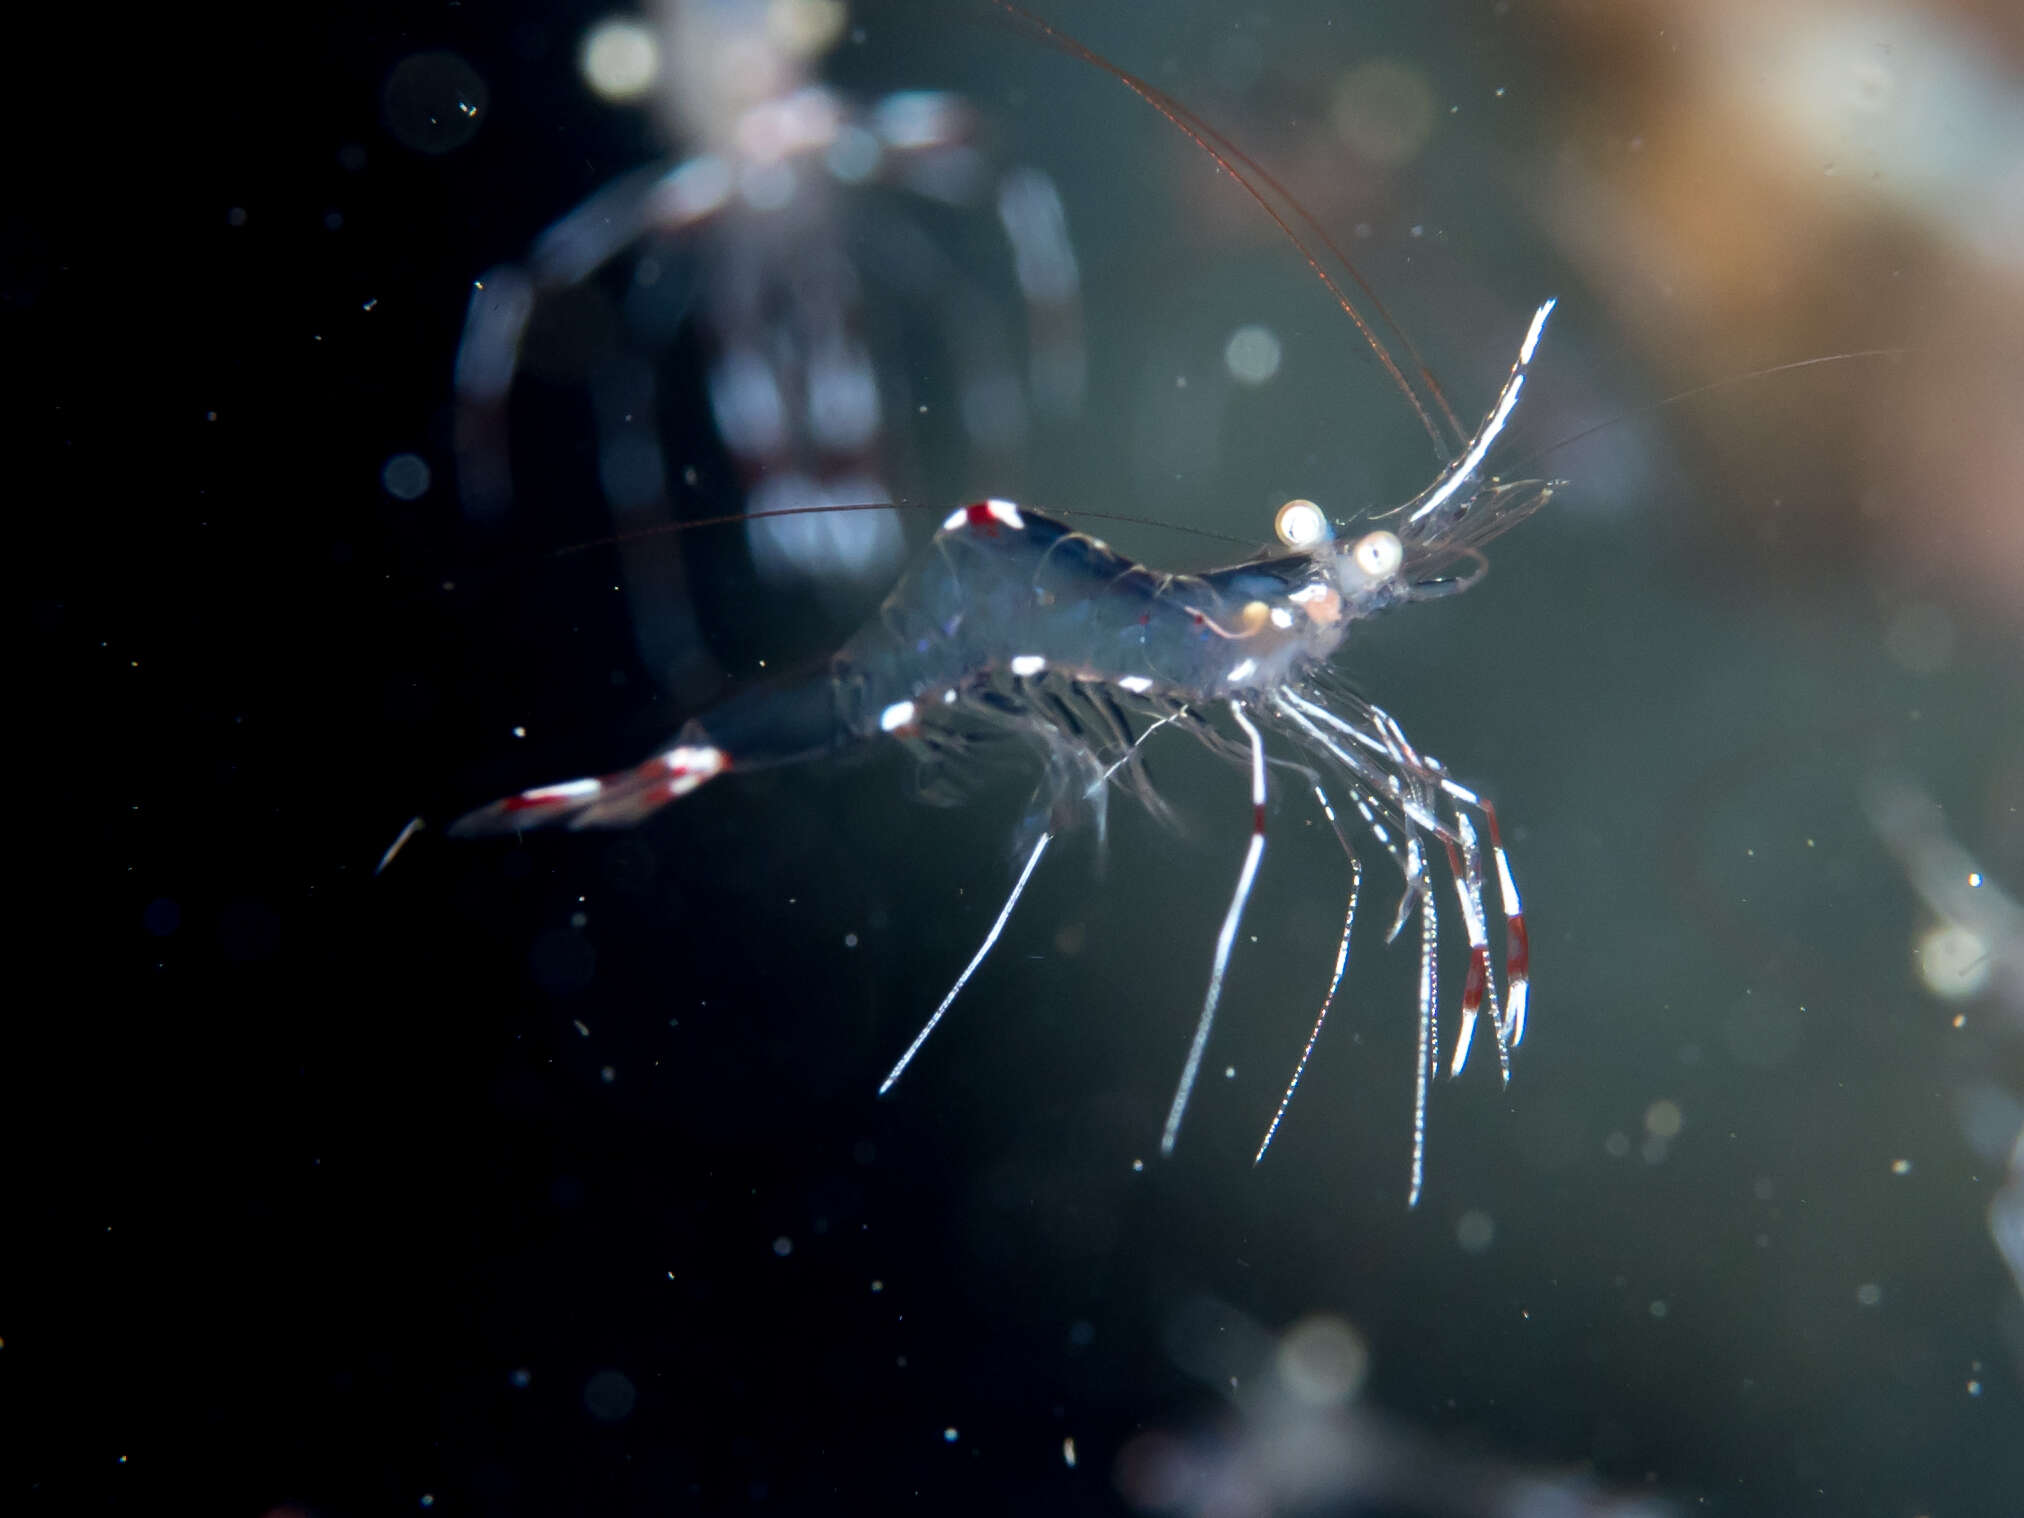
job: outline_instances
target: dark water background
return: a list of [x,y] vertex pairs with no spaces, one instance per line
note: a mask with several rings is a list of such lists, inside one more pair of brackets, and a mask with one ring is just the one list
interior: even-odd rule
[[[1863,497],[1848,439],[1898,367],[1860,364],[1766,381],[1619,427],[1552,456],[1563,499],[1501,545],[1480,591],[1373,626],[1344,657],[1357,679],[1504,812],[1534,931],[1534,1027],[1505,1091],[1486,1059],[1434,1098],[1426,1199],[1407,1212],[1413,957],[1379,943],[1391,883],[1379,865],[1343,1004],[1268,1163],[1249,1163],[1326,976],[1344,881],[1334,845],[1286,798],[1203,1083],[1175,1159],[1154,1156],[1246,824],[1241,778],[1175,745],[1159,771],[1187,833],[1120,808],[1106,859],[1081,835],[1052,857],[993,959],[892,1099],[871,1093],[996,910],[1029,781],[1007,772],[957,811],[917,805],[900,758],[714,785],[639,833],[460,848],[428,834],[383,878],[371,866],[403,820],[633,759],[687,714],[639,665],[607,564],[545,551],[607,530],[595,500],[548,500],[489,535],[457,519],[448,442],[449,367],[470,282],[603,182],[662,151],[646,121],[599,106],[575,81],[577,14],[531,6],[291,14],[269,35],[213,35],[156,153],[176,203],[154,227],[108,206],[10,221],[10,300],[44,395],[21,413],[23,459],[65,481],[30,528],[30,848],[6,1080],[17,1125],[0,1331],[10,1509],[82,1512],[198,1492],[213,1511],[1114,1511],[1118,1452],[1161,1429],[1208,1462],[1241,1443],[1247,1360],[1203,1345],[1327,1313],[1355,1325],[1371,1354],[1360,1406],[1464,1449],[1715,1513],[2014,1514],[2024,1488],[2021,1308],[1982,1218],[2003,1166],[1963,1133],[1961,1093],[2019,1085],[1991,1003],[1936,1001],[1915,971],[1920,906],[1862,816],[1861,785],[1884,769],[1921,779],[1992,874],[2024,888],[2018,614],[1966,576],[1884,577],[1892,535],[1955,530],[1914,496]],[[867,10],[828,75],[848,89],[959,88],[1002,122],[1007,150],[1058,177],[1083,263],[1092,372],[1085,414],[1036,436],[1020,479],[974,481],[930,415],[916,485],[931,500],[981,489],[1258,536],[1288,494],[1350,509],[1406,496],[1430,473],[1428,446],[1322,291],[1182,140],[1100,74],[972,21],[902,6]],[[1624,315],[1689,297],[1605,280],[1549,187],[1552,166],[1621,152],[1639,126],[1569,106],[1600,96],[1567,16],[1486,7],[1102,6],[1051,16],[1201,109],[1269,162],[1308,164],[1329,78],[1373,55],[1405,60],[1446,108],[1412,161],[1316,210],[1341,232],[1469,416],[1486,404],[1539,297],[1563,297],[1521,430],[1534,447],[1728,371],[1844,348],[1942,343],[1946,292],[1900,226],[1788,281],[1860,295],[1851,331],[1800,324],[1712,371],[1676,325]],[[850,616],[758,593],[730,542],[685,543],[707,633],[727,668],[818,655]],[[434,158],[404,150],[381,125],[381,87],[404,56],[454,49],[488,85],[492,115],[466,148]],[[1257,391],[1222,376],[1222,344],[1246,321],[1275,328],[1285,367]],[[1116,527],[1118,547],[1177,566],[1216,557],[1180,533]],[[412,451],[434,474],[416,502],[380,488],[385,461]]]

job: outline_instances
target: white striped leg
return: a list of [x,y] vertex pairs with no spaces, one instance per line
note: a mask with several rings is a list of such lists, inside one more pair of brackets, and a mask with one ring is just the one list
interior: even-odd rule
[[1345,970],[1360,891],[1362,869],[1361,864],[1326,795],[1317,782],[1313,787],[1317,800],[1348,857],[1351,873],[1347,910],[1329,987],[1278,1107],[1254,1156],[1254,1164],[1262,1162],[1288,1109],[1313,1052]]
[[1053,836],[1052,832],[1043,832],[1027,860],[1009,895],[982,943],[944,998],[882,1082],[877,1093],[882,1096],[891,1090],[995,944]]
[[1210,980],[1197,1027],[1164,1128],[1160,1145],[1162,1155],[1171,1155],[1213,1025],[1228,961],[1263,852],[1265,839],[1266,761],[1262,737],[1245,713],[1241,703],[1232,699],[1229,704],[1233,717],[1246,734],[1251,746],[1253,829],[1245,859],[1217,941]]
[[1479,1011],[1487,1004],[1495,1031],[1499,1060],[1506,1085],[1509,1080],[1508,1048],[1503,1014],[1498,1004],[1488,949],[1486,918],[1482,897],[1481,856],[1474,829],[1465,813],[1457,810],[1455,817],[1460,849],[1449,843],[1447,853],[1468,940],[1470,958],[1461,1004],[1462,1019],[1450,1074],[1459,1077],[1466,1064]]
[[[1352,776],[1350,797],[1375,838],[1389,851],[1400,870],[1406,886],[1385,939],[1389,945],[1401,932],[1418,893],[1425,888],[1423,859],[1413,831],[1420,824],[1405,810],[1379,798],[1378,791],[1395,789],[1391,775],[1381,771],[1372,772],[1368,762],[1324,733],[1306,714],[1318,715],[1334,727],[1370,747],[1372,742],[1326,709],[1289,691],[1278,692],[1274,700],[1280,712],[1328,755],[1335,759]],[[1387,824],[1386,817],[1396,826],[1398,838]],[[1359,787],[1358,781],[1372,787],[1369,793]]]
[[[1441,787],[1452,799],[1480,811],[1488,827],[1491,852],[1498,877],[1501,909],[1506,923],[1505,965],[1508,989],[1506,1006],[1496,1024],[1502,1052],[1506,1055],[1523,1040],[1529,994],[1529,939],[1518,890],[1501,837],[1500,825],[1494,805],[1450,779],[1435,760],[1428,761],[1438,774]],[[1480,892],[1480,861],[1477,878]]]
[[[1506,972],[1509,983],[1509,1006],[1501,1010],[1489,985],[1487,955],[1484,968],[1485,982],[1499,1043],[1500,1068],[1509,1082],[1508,1052],[1522,1040],[1529,997],[1529,939],[1517,887],[1509,865],[1494,807],[1486,800],[1454,781],[1438,758],[1416,752],[1397,721],[1379,707],[1370,709],[1390,751],[1401,761],[1439,785],[1452,801],[1479,811],[1487,823],[1499,880],[1501,904],[1506,923]],[[1469,876],[1477,900],[1476,913],[1482,917],[1480,853],[1469,862]],[[1468,853],[1471,846],[1457,830],[1454,835]],[[1457,824],[1466,820],[1457,806]]]
[[1529,995],[1529,938],[1517,885],[1509,865],[1496,812],[1488,801],[1480,803],[1489,827],[1490,841],[1499,882],[1502,910],[1506,923],[1506,956],[1508,1045],[1516,1049],[1525,1035]]

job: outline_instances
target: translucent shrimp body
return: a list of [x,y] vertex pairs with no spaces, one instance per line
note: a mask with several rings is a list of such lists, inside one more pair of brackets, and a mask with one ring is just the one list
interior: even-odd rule
[[[890,1090],[990,950],[1054,834],[1079,809],[1101,816],[1110,785],[1121,781],[1158,805],[1135,761],[1152,733],[1175,725],[1248,766],[1253,834],[1213,952],[1208,990],[1161,1139],[1172,1150],[1213,1026],[1230,954],[1265,849],[1269,731],[1301,752],[1315,794],[1350,861],[1352,885],[1335,975],[1285,1098],[1304,1072],[1347,958],[1361,865],[1322,782],[1344,787],[1364,830],[1393,858],[1404,884],[1392,936],[1418,911],[1422,950],[1411,1200],[1422,1190],[1427,1089],[1438,1067],[1439,916],[1430,860],[1445,858],[1470,950],[1450,1073],[1461,1073],[1479,1017],[1489,1015],[1502,1069],[1526,1028],[1530,941],[1494,809],[1412,744],[1389,713],[1328,681],[1327,666],[1355,621],[1395,605],[1463,590],[1480,576],[1482,544],[1546,502],[1546,481],[1503,482],[1482,474],[1485,458],[1514,409],[1553,302],[1540,306],[1494,408],[1433,485],[1374,527],[1338,543],[1311,502],[1288,503],[1278,521],[1288,552],[1199,574],[1157,572],[1050,517],[995,499],[955,510],[869,622],[812,676],[754,686],[687,724],[672,744],[630,771],[525,790],[462,818],[451,831],[468,836],[547,826],[627,826],[721,774],[817,759],[863,744],[898,740],[936,759],[959,758],[980,730],[1010,731],[1043,751],[1049,794],[1038,838],[988,937],[881,1087]],[[1499,1003],[1489,945],[1488,885],[1492,880],[1507,932],[1503,960],[1509,996]],[[1234,739],[1213,720],[1220,708],[1242,736]],[[1283,1099],[1260,1156],[1286,1112]]]

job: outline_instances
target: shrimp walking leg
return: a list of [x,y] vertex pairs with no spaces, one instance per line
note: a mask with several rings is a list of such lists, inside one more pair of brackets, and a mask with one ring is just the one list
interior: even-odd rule
[[980,946],[943,999],[881,1083],[877,1091],[882,1097],[892,1089],[996,943],[1054,835],[1043,831],[1028,857],[1012,889]]
[[1347,909],[1329,986],[1278,1107],[1266,1130],[1254,1156],[1254,1164],[1261,1163],[1275,1136],[1310,1060],[1346,968],[1362,880],[1362,867],[1348,836],[1339,823],[1331,803],[1320,785],[1314,783],[1314,794],[1348,859],[1351,875]]
[[1189,1053],[1163,1131],[1160,1145],[1163,1156],[1172,1153],[1215,1018],[1229,958],[1262,856],[1265,842],[1266,765],[1262,736],[1246,715],[1242,703],[1230,701],[1231,714],[1248,737],[1251,749],[1253,828],[1245,859],[1216,944],[1210,980]]

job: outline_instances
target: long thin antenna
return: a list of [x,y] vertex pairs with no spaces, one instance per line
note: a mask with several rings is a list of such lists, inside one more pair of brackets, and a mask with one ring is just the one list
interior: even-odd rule
[[1243,189],[1275,224],[1349,316],[1442,455],[1446,459],[1450,444],[1380,336],[1287,218],[1259,188],[1260,181],[1278,193],[1340,261],[1350,277],[1398,337],[1427,382],[1458,441],[1466,437],[1437,382],[1413,345],[1342,250],[1315,224],[1310,214],[1276,179],[1188,109],[1139,76],[1118,65],[1009,0],[989,0],[994,7],[1042,41],[1111,75],[1174,125]]
[[1821,355],[1777,364],[1732,375],[1677,391],[1649,404],[1597,421],[1551,444],[1516,458],[1510,466],[1513,473],[1522,473],[1537,462],[1592,435],[1642,417],[1649,416],[1683,402],[1784,373],[1832,364],[1874,359],[1904,359],[1915,350],[1905,347],[1882,347]]

